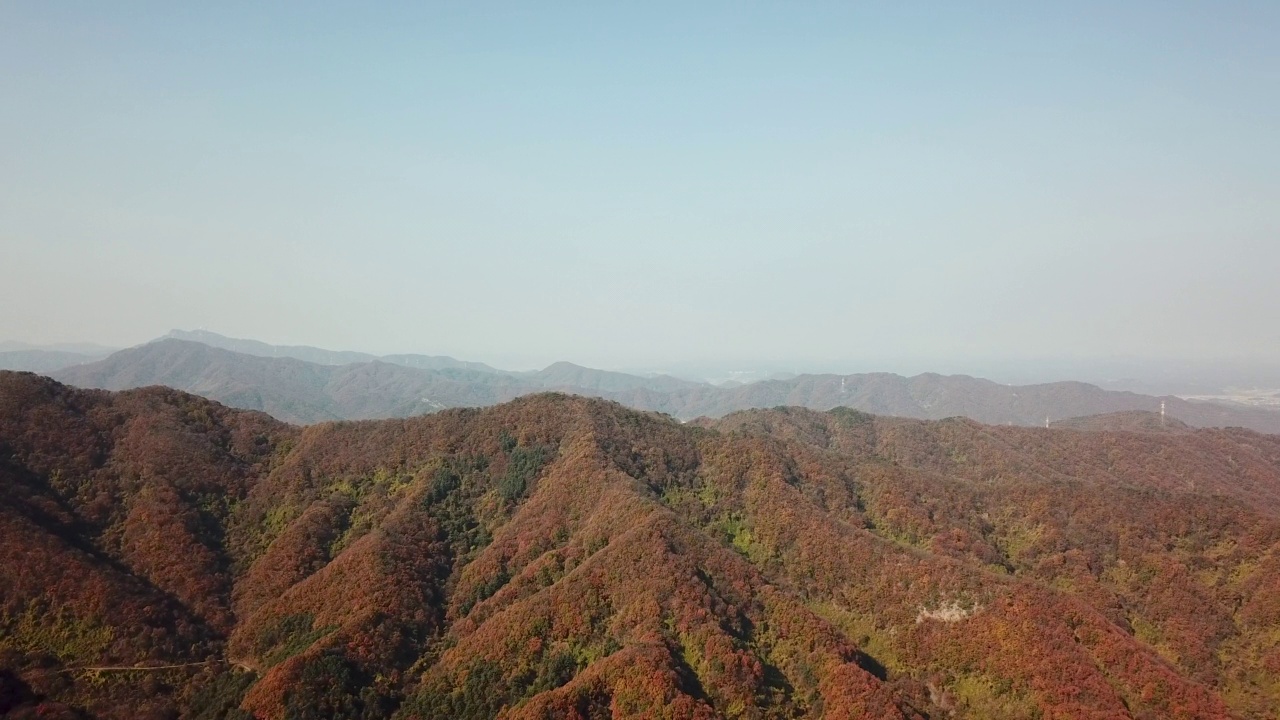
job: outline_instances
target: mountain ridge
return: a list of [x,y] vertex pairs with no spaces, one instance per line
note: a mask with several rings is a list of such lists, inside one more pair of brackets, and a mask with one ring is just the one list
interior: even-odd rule
[[0,370],[25,371],[44,373],[55,372],[71,366],[98,361],[107,357],[110,353],[90,354],[70,351],[39,349],[20,349],[16,350],[0,351]]
[[367,419],[410,416],[449,407],[491,405],[533,392],[555,390],[611,399],[639,409],[657,411],[688,420],[704,415],[716,417],[747,408],[793,405],[823,410],[844,406],[882,415],[935,419],[960,415],[991,424],[1039,425],[1069,418],[1130,411],[1158,412],[1163,402],[1169,415],[1196,427],[1239,425],[1265,432],[1280,432],[1280,412],[1105,390],[1079,381],[1013,387],[966,375],[944,376],[932,372],[906,378],[889,372],[852,375],[800,375],[788,380],[766,380],[727,388],[664,376],[645,377],[591,369],[563,361],[531,373],[507,373],[467,368],[416,369],[380,360],[344,365],[321,365],[290,358],[251,356],[171,338],[119,352],[105,360],[54,372],[55,378],[78,386],[117,389],[164,383],[239,407],[268,411],[287,421],[305,423],[342,419]]
[[438,369],[455,368],[500,373],[504,372],[480,362],[463,361],[447,356],[436,356],[417,354],[393,354],[381,356],[357,351],[335,351],[310,346],[290,345],[274,345],[251,339],[233,338],[205,330],[186,331],[175,329],[156,340],[174,339],[194,342],[239,353],[264,357],[287,357],[323,365],[344,365],[379,360],[399,365],[421,369]]

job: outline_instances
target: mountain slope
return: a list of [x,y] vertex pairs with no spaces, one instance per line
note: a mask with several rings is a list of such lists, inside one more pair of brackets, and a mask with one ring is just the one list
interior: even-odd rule
[[[108,718],[170,713],[186,716],[471,718],[660,717],[1265,718],[1280,699],[1280,438],[1240,430],[1161,433],[1087,432],[876,418],[855,411],[755,410],[689,426],[599,400],[540,394],[484,410],[448,410],[428,417],[295,428],[170,390],[78,391],[32,375],[0,372],[0,483],[17,502],[0,506],[0,677],[26,712],[80,709]],[[144,671],[90,671],[78,667],[206,664]],[[33,618],[60,618],[52,633]]]

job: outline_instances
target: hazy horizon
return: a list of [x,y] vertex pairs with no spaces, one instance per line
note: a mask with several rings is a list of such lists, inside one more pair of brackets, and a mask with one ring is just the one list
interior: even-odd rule
[[710,5],[636,8],[472,6],[360,9],[325,3],[295,8],[17,3],[0,7],[0,245],[0,339],[132,346],[176,328],[204,327],[231,337],[362,352],[440,354],[524,370],[559,360],[612,369],[712,366],[749,370],[919,367],[939,372],[986,364],[1143,359],[1164,362],[1280,362],[1280,133],[1280,5],[1140,3],[1047,7],[1006,4],[928,9]]
[[[720,384],[731,380],[745,383],[803,375],[851,375],[871,373],[889,373],[909,377],[925,374],[966,375],[1008,384],[1023,385],[1068,381],[1088,382],[1106,388],[1161,395],[1191,395],[1220,392],[1228,388],[1271,391],[1280,386],[1280,367],[1270,362],[1226,359],[1195,360],[1112,356],[1100,357],[976,358],[927,359],[904,357],[850,358],[842,360],[767,364],[674,361],[659,365],[617,365],[587,366],[596,369],[642,375],[665,374],[685,379]],[[125,348],[71,342],[43,345],[0,338],[0,352],[19,350],[52,350],[101,356],[176,336],[183,340],[220,345],[212,338],[186,337],[192,330],[177,329]],[[454,357],[461,361],[484,362],[501,371],[536,372],[558,361],[583,365],[570,356],[540,364],[508,363],[499,358]],[[267,343],[282,350],[292,347],[333,352],[353,352],[378,357],[359,348]],[[197,327],[194,333],[209,332],[231,341],[264,342],[259,338],[235,338]],[[431,355],[440,353],[412,351],[380,355]]]

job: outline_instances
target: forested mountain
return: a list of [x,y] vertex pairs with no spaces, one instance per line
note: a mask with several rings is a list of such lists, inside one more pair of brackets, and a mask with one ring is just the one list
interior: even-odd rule
[[962,416],[993,424],[1037,425],[1069,418],[1130,411],[1157,412],[1164,401],[1169,416],[1196,427],[1242,426],[1265,432],[1280,432],[1280,412],[1102,390],[1089,384],[1068,382],[1013,387],[971,377],[924,374],[909,378],[886,373],[847,375],[802,375],[786,380],[769,380],[725,388],[665,376],[645,377],[557,363],[534,373],[517,373],[461,368],[420,369],[380,360],[342,365],[311,364],[294,358],[247,355],[171,338],[122,351],[104,360],[51,373],[58,380],[82,387],[119,390],[158,384],[188,391],[240,408],[262,410],[284,421],[307,423],[339,419],[369,419],[413,416],[449,407],[487,406],[530,393],[553,390],[612,399],[637,409],[660,411],[685,420],[703,416],[719,417],[736,410],[787,405],[822,410],[847,406],[876,414],[931,419]]
[[1100,431],[989,426],[962,419],[927,421],[875,417],[855,410],[756,410],[688,424],[601,400],[542,393],[486,409],[453,409],[410,419],[328,423],[299,428],[162,387],[117,393],[77,390],[31,374],[0,373],[0,707],[16,717],[505,718],[1273,718],[1280,697],[1280,438],[1244,430]]

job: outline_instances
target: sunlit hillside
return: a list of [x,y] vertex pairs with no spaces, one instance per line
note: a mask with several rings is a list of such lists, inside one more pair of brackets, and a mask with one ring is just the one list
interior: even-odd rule
[[0,481],[8,501],[0,508],[1,696],[17,717],[504,718],[838,718],[1270,718],[1280,698],[1280,438],[1242,430],[1157,432],[992,427],[961,419],[934,422],[879,418],[847,409],[750,411],[694,426],[598,400],[544,393],[485,410],[451,410],[422,418],[295,427],[174,391],[82,392],[27,373],[0,373]]

